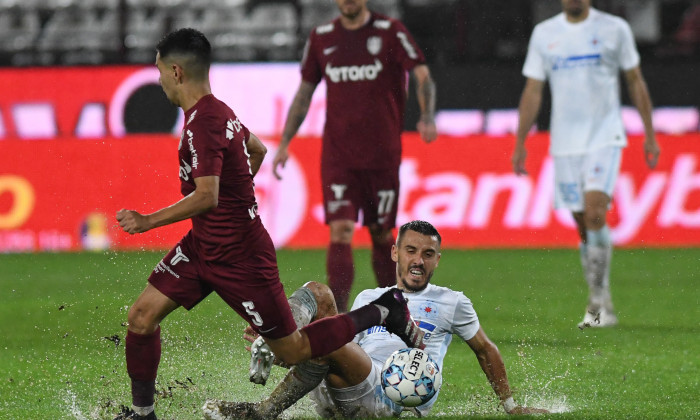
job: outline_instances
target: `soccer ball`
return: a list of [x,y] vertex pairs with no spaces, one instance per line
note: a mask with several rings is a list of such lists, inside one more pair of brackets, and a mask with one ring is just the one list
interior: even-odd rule
[[425,403],[431,399],[440,388],[442,381],[441,373],[437,365],[424,350],[413,348],[405,348],[394,352],[385,363],[381,375],[381,384],[386,395],[397,404],[407,407],[415,407]]

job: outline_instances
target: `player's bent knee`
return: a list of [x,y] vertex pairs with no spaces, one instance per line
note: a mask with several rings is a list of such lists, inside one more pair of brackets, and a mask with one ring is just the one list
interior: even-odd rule
[[317,304],[317,312],[314,319],[318,319],[331,316],[337,315],[338,312],[333,293],[327,285],[317,282],[312,281],[306,283],[303,287],[307,289],[313,294]]
[[148,311],[138,306],[132,306],[127,316],[128,326],[129,330],[139,334],[148,334],[153,332],[158,326],[154,316],[150,316]]
[[351,220],[337,220],[329,223],[330,233],[331,242],[340,243],[351,243],[354,233],[355,226],[355,222]]

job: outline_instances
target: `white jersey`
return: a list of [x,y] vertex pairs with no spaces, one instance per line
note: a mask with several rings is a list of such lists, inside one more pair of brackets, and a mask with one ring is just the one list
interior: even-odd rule
[[626,146],[627,140],[621,116],[619,73],[637,67],[640,61],[631,29],[623,19],[591,8],[587,19],[578,23],[567,22],[564,12],[538,24],[532,33],[523,70],[523,76],[542,81],[548,79],[552,96],[552,110],[550,126],[550,154],[554,156],[581,154],[607,146]]
[[[425,334],[426,350],[442,371],[444,358],[454,333],[465,341],[474,337],[480,326],[477,315],[470,300],[462,293],[447,288],[430,284],[423,291],[412,293],[403,293],[408,300],[408,306],[413,318]],[[384,327],[375,326],[368,329],[356,335],[355,340],[372,359],[382,364],[386,361],[393,352],[406,347],[405,343],[396,335],[388,333]],[[358,308],[367,304],[376,299],[390,288],[378,288],[362,291],[355,300],[352,309]],[[418,407],[423,415],[427,414],[437,398],[432,398],[430,402]]]

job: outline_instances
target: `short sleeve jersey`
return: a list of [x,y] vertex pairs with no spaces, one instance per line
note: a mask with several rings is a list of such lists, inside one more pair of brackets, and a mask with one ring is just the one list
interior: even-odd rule
[[[479,320],[471,302],[464,294],[447,288],[430,284],[423,291],[406,294],[408,301],[408,306],[412,316],[416,322],[425,333],[426,350],[442,371],[444,358],[454,333],[465,341],[474,337],[480,327]],[[388,333],[384,327],[376,326],[363,331],[356,336],[355,340],[371,358],[383,364],[393,352],[406,346],[398,336]],[[358,295],[353,305],[353,310],[369,303],[385,292],[389,288],[378,288],[363,291]],[[427,415],[436,399],[434,398],[429,402],[418,407],[422,415]]]
[[523,70],[524,76],[538,80],[549,80],[552,97],[552,109],[550,129],[550,153],[554,156],[583,154],[607,146],[625,146],[627,141],[621,116],[619,75],[621,71],[629,70],[639,65],[640,60],[629,25],[621,18],[591,8],[587,19],[578,23],[569,23],[563,12],[537,25],[532,34]]
[[195,190],[195,178],[206,176],[219,176],[219,194],[217,207],[205,213],[192,217],[192,229],[195,239],[199,243],[202,258],[209,261],[229,261],[243,258],[250,249],[250,245],[266,233],[258,215],[252,174],[246,146],[250,133],[230,108],[212,95],[206,95],[185,113],[185,122],[178,150],[181,186],[181,192],[185,197]]
[[407,92],[407,72],[425,61],[423,54],[409,33],[401,22],[373,12],[368,22],[361,28],[354,30],[344,29],[338,18],[327,24],[314,28],[307,43],[301,68],[303,80],[316,85],[324,78],[327,88],[326,120],[323,137],[322,160],[325,165],[336,165],[352,169],[384,169],[393,165],[398,168],[401,155],[401,136]]

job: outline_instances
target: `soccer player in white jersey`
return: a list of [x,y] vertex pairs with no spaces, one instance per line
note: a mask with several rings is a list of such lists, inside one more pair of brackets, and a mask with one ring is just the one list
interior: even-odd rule
[[[358,334],[354,341],[327,356],[306,364],[294,366],[267,399],[257,403],[210,400],[204,406],[205,417],[209,419],[273,419],[309,392],[319,415],[331,418],[364,418],[387,417],[400,414],[402,410],[410,410],[421,416],[427,415],[435,402],[439,393],[426,403],[413,409],[403,408],[387,398],[381,388],[380,373],[384,363],[394,351],[407,346],[395,335],[388,333],[384,327],[372,327]],[[396,287],[406,295],[411,314],[424,333],[423,344],[442,371],[445,354],[454,334],[468,343],[506,412],[512,414],[547,413],[542,409],[523,407],[515,403],[509,385],[503,360],[498,349],[488,338],[481,325],[471,302],[463,293],[432,284],[431,279],[440,259],[441,236],[432,225],[423,221],[413,221],[401,226],[391,253],[392,260],[396,263]],[[327,286],[311,281],[299,289],[289,299],[297,323],[303,324],[318,318],[334,316],[337,312],[332,294]],[[385,293],[390,288],[377,288],[360,292],[352,307],[359,307]],[[255,339],[250,328],[244,337],[253,343]]]
[[540,111],[544,82],[548,79],[552,98],[550,133],[550,150],[555,166],[555,207],[572,210],[581,241],[580,252],[584,275],[589,287],[589,298],[584,318],[578,328],[612,326],[617,324],[610,293],[609,271],[612,252],[612,243],[606,217],[620,166],[622,150],[627,142],[620,111],[619,74],[624,74],[630,98],[639,112],[645,128],[644,156],[649,168],[655,168],[660,151],[652,125],[652,103],[639,65],[640,60],[629,25],[622,19],[592,8],[589,0],[562,0],[563,12],[537,25],[532,33],[523,72],[527,80],[519,103],[519,122],[512,162],[515,174],[525,174],[526,138]]

